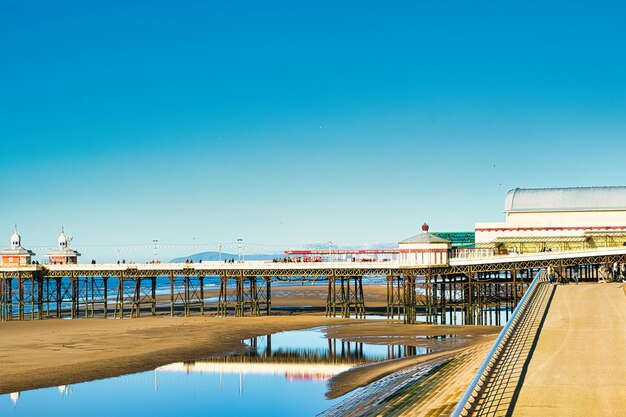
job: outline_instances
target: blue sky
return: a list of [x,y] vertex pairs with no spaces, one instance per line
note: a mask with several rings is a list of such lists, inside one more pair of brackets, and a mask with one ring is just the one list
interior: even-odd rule
[[[617,2],[496,2],[206,1],[71,1],[47,2],[0,0],[0,173],[5,183],[0,213],[0,228],[9,238],[13,223],[18,224],[26,246],[54,245],[62,224],[87,257],[115,258],[113,247],[150,243],[154,238],[173,247],[161,249],[165,258],[197,251],[176,244],[218,244],[244,239],[251,253],[327,240],[354,246],[396,241],[416,233],[424,220],[440,231],[471,230],[475,221],[499,220],[506,192],[509,188],[624,184],[626,157],[626,45],[625,6]],[[126,249],[128,259],[145,260],[150,250]]]

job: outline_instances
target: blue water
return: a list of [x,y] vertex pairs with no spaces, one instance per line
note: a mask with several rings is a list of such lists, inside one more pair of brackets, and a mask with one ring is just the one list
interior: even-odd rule
[[0,416],[72,416],[109,417],[113,415],[157,416],[172,416],[193,413],[200,416],[209,415],[226,415],[283,416],[316,415],[339,400],[325,401],[326,381],[288,381],[281,375],[211,374],[147,372],[138,374],[74,385],[63,395],[57,387],[21,393],[18,401],[14,406],[8,395],[0,396]]
[[[63,417],[85,415],[92,417],[119,415],[161,417],[194,413],[200,416],[209,415],[300,416],[316,415],[357,391],[331,401],[325,398],[328,379],[340,371],[327,373],[319,370],[327,365],[347,369],[358,364],[411,355],[429,353],[427,348],[347,342],[340,339],[326,339],[322,328],[273,334],[244,341],[246,346],[240,355],[220,358],[212,358],[160,368],[152,371],[61,387],[56,387],[29,391],[0,396],[0,416],[30,416]],[[267,367],[286,365],[299,368],[268,372]]]

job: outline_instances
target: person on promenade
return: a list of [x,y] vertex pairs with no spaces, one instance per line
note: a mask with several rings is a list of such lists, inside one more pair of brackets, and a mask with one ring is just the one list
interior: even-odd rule
[[612,277],[613,281],[617,281],[618,279],[618,273],[619,269],[617,261],[615,262],[614,263],[612,269]]
[[625,278],[626,280],[626,263],[621,263],[620,266],[620,275],[622,282]]
[[580,269],[579,265],[575,265],[573,269],[572,278],[573,282],[574,280],[577,286],[579,282],[579,273]]
[[552,266],[548,266],[547,271],[548,276],[549,280],[550,283],[554,283],[554,270]]

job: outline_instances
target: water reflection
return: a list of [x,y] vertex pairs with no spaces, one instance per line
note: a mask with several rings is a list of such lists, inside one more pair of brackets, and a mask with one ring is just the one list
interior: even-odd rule
[[242,354],[208,358],[191,362],[177,363],[158,368],[158,372],[249,374],[283,375],[286,380],[295,381],[309,380],[324,381],[357,365],[384,360],[424,354],[431,352],[429,348],[404,345],[383,344],[381,345],[346,341],[342,339],[326,338],[320,329],[285,332],[253,338],[244,341],[246,348]]
[[430,353],[430,348],[408,345],[399,345],[390,340],[383,344],[375,344],[357,341],[349,341],[337,338],[326,338],[321,328],[289,332],[283,332],[249,339],[244,341],[246,348],[242,354],[206,359],[211,362],[274,363],[320,363],[358,365],[371,362]]
[[0,396],[0,415],[18,416],[43,415],[50,417],[87,414],[91,417],[108,416],[112,413],[147,415],[154,417],[175,415],[184,412],[197,412],[202,415],[209,414],[272,416],[312,415],[322,411],[344,398],[329,400],[325,398],[326,380],[356,365],[394,358],[429,353],[429,348],[393,344],[394,340],[388,340],[389,344],[372,344],[325,337],[322,329],[278,333],[246,340],[241,354],[173,364],[157,368],[153,371],[90,382]]
[[497,307],[496,306],[479,308],[477,307],[467,310],[460,308],[447,308],[444,315],[440,312],[436,315],[430,315],[418,314],[416,320],[423,323],[445,325],[475,325],[502,326],[506,324],[512,315],[515,306],[511,305],[504,305]]

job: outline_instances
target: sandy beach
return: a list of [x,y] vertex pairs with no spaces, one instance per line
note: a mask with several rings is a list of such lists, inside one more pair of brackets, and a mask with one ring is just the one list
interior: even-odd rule
[[[273,315],[268,317],[220,318],[210,315],[189,317],[161,315],[136,319],[115,320],[111,319],[50,320],[0,323],[2,346],[0,353],[0,394],[46,387],[71,384],[97,379],[150,370],[170,363],[244,352],[243,339],[284,331],[324,326],[327,336],[355,342],[386,344],[407,345],[426,347],[432,351],[426,355],[386,361],[359,367],[338,376],[329,382],[327,397],[334,398],[398,370],[439,357],[453,357],[472,346],[492,340],[499,331],[500,327],[474,326],[442,326],[421,324],[409,325],[383,320],[360,320],[324,317],[317,312]],[[274,290],[275,304],[285,306],[324,306],[326,288],[319,286],[290,286]],[[385,287],[368,286],[368,306],[380,307],[385,305]]]

